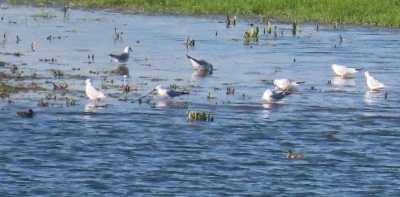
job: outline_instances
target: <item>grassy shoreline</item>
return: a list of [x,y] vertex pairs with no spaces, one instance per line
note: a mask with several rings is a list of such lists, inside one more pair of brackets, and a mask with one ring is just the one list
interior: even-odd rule
[[56,5],[69,5],[86,8],[111,8],[125,11],[172,14],[229,14],[252,15],[258,15],[266,17],[280,18],[292,21],[308,22],[311,21],[327,23],[332,23],[336,22],[341,23],[359,24],[392,27],[400,27],[400,16],[398,12],[400,9],[400,1],[396,0],[200,0],[104,0],[12,0],[8,0],[9,3],[16,4],[31,4],[43,6]]

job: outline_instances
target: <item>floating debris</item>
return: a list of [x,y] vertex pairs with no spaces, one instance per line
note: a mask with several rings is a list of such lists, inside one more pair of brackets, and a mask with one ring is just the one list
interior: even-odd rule
[[53,84],[53,90],[66,90],[68,88],[68,84],[66,83],[62,83],[58,85],[54,83]]
[[214,120],[214,118],[210,113],[208,114],[203,111],[187,111],[187,117],[189,121],[208,121],[210,122]]
[[188,35],[187,39],[184,40],[183,45],[188,46],[186,47],[190,46],[194,47],[195,43],[195,40],[190,38],[189,37]]
[[40,100],[37,105],[40,107],[48,107],[49,103],[49,102],[42,100]]
[[230,95],[228,94],[234,94],[235,90],[235,88],[227,87],[226,90],[226,94]]
[[19,36],[17,34],[16,39],[16,43],[18,44],[21,40]]
[[118,32],[117,27],[115,27],[114,32],[114,40],[118,40],[122,39],[123,31],[119,31]]
[[339,41],[341,44],[344,40],[344,39],[340,34],[339,36]]
[[132,90],[131,89],[129,85],[122,85],[122,89],[123,93],[127,94],[128,93]]
[[36,42],[34,41],[32,41],[31,46],[31,50],[32,52],[36,51]]
[[50,71],[56,79],[56,77],[60,77],[64,76],[64,72],[62,70],[58,69],[51,69]]
[[129,76],[129,68],[125,65],[123,64],[116,67],[116,68],[111,70],[110,73],[113,74],[121,75],[125,75]]
[[21,52],[0,52],[0,54],[5,55],[10,55],[14,56],[19,57],[23,55]]
[[18,69],[17,65],[13,65],[9,68],[12,74],[16,74],[18,70]]
[[47,40],[52,41],[52,39],[61,39],[62,37],[61,35],[57,36],[54,36],[50,35],[46,37]]
[[209,93],[207,97],[207,99],[215,99],[216,97],[216,96],[210,93]]
[[66,104],[69,105],[76,105],[76,100],[72,98],[66,98]]
[[51,58],[40,58],[39,61],[41,62],[45,62],[54,63],[58,60],[57,59],[53,57]]

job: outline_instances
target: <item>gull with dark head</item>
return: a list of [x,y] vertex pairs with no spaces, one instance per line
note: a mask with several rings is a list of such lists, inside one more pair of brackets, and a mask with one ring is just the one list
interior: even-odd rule
[[286,91],[290,91],[295,87],[303,83],[306,83],[304,82],[296,82],[292,80],[288,79],[276,79],[273,81],[275,88],[276,86],[279,90]]
[[384,88],[384,84],[377,80],[373,77],[370,75],[368,71],[367,70],[364,74],[366,78],[366,82],[368,87],[371,91],[376,91],[380,89]]
[[98,89],[93,86],[92,81],[91,79],[86,79],[86,95],[87,95],[89,99],[100,99],[105,98],[104,92],[103,94],[99,89]]
[[199,70],[213,70],[213,65],[210,63],[204,60],[199,60],[192,57],[188,55],[186,55],[187,57],[190,61],[193,66],[194,67]]
[[121,63],[126,63],[129,59],[130,52],[132,52],[134,51],[130,48],[132,47],[126,46],[123,53],[119,54],[110,54],[108,55],[116,61],[116,62]]
[[357,72],[363,69],[361,68],[353,68],[342,65],[334,64],[332,66],[332,70],[339,76],[343,78],[346,78],[351,77],[352,74]]
[[265,102],[270,103],[274,103],[278,102],[282,100],[288,95],[292,92],[277,91],[269,89],[267,89],[264,93],[262,97],[262,100]]

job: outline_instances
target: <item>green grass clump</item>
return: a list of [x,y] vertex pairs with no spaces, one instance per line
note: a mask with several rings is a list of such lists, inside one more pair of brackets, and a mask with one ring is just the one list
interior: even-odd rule
[[212,115],[210,114],[208,114],[203,111],[187,111],[187,117],[189,121],[213,121],[214,119]]
[[[48,5],[59,4],[61,5],[70,4],[81,7],[110,8],[122,9],[131,11],[150,12],[173,14],[231,14],[260,15],[268,17],[274,17],[291,21],[297,21],[302,22],[307,21],[330,22],[349,23],[364,24],[386,26],[400,26],[400,15],[398,14],[400,9],[400,1],[396,0],[52,0],[37,0],[33,2],[40,5]],[[9,0],[9,2],[16,3],[32,3],[32,1],[24,0]]]
[[48,12],[43,11],[35,13],[32,15],[32,17],[37,18],[55,18],[56,16],[56,14],[51,12]]

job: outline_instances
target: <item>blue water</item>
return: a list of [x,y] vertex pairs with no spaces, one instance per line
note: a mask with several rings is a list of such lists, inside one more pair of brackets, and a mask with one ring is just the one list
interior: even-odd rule
[[[0,79],[4,83],[27,86],[33,82],[41,85],[46,90],[22,92],[0,100],[0,196],[400,196],[400,182],[399,85],[400,33],[398,29],[342,25],[335,29],[329,24],[320,24],[317,32],[314,24],[300,24],[303,30],[293,37],[289,29],[276,38],[261,34],[259,42],[252,45],[243,45],[243,34],[250,28],[249,23],[262,27],[261,21],[257,18],[239,17],[236,27],[226,28],[224,22],[225,16],[178,16],[123,14],[105,10],[87,11],[74,8],[67,19],[59,8],[41,8],[13,6],[2,4],[0,30],[1,37],[0,52],[22,52],[21,57],[0,54],[0,60],[8,63],[0,71],[10,75],[10,65],[15,64],[20,70],[9,79]],[[272,79],[287,78],[305,82],[280,104],[263,104],[260,99],[265,89],[272,88]],[[363,68],[387,86],[379,92],[368,92],[362,71],[348,79],[336,78],[330,67],[334,63]],[[173,84],[191,93],[174,99],[174,105],[156,96],[147,96],[141,104],[136,100],[159,84]],[[130,78],[125,78],[108,72],[118,65],[106,55],[121,52],[127,44],[134,50],[128,65]],[[184,54],[208,60],[217,69],[210,75],[198,76]],[[88,101],[84,91],[84,80],[89,77],[108,97],[102,101]],[[213,122],[189,122],[186,118],[186,110],[202,110],[214,116]],[[298,160],[285,159],[288,149],[304,154],[306,159]],[[30,108],[36,112],[33,118],[19,118],[15,113]],[[53,84],[68,83],[68,91],[53,91]],[[197,41],[195,46],[186,48],[182,43],[189,36]],[[50,69],[60,69],[66,74],[62,77],[54,78]],[[114,27],[123,32],[123,39],[114,40]],[[31,17],[44,12],[55,14],[53,18]],[[134,90],[125,95],[120,88],[125,83]],[[272,21],[279,29],[290,28],[292,24],[282,24]],[[56,58],[56,63],[41,62],[39,58]],[[42,99],[50,103],[48,107],[40,107],[36,104]],[[235,88],[235,94],[228,96],[225,92],[227,87]],[[87,55],[95,54],[95,63],[88,63]],[[75,106],[66,104],[67,97],[76,100]],[[23,80],[17,80],[16,76],[30,76],[35,73],[37,78],[27,77]],[[50,35],[62,37],[50,41],[45,38]],[[30,46],[32,41],[36,42],[36,51],[32,52]],[[206,99],[209,93],[215,95],[216,99]],[[339,34],[346,39],[339,43]],[[16,34],[22,40],[16,44]]]

